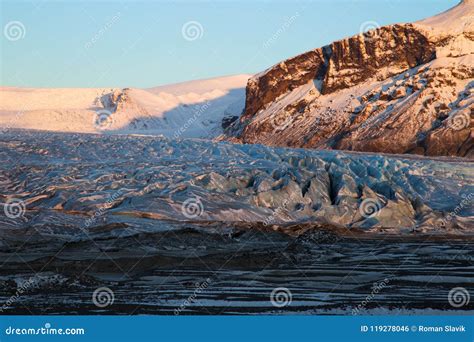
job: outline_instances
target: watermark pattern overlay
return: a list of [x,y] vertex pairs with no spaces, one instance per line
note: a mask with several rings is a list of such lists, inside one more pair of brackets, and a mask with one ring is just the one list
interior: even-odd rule
[[195,219],[199,217],[203,214],[204,210],[204,206],[200,198],[198,197],[192,197],[194,198],[189,198],[182,203],[181,209],[182,213],[186,218],[191,219]]
[[452,289],[451,289],[448,295],[448,301],[451,306],[455,308],[460,308],[469,304],[470,300],[470,294],[468,290],[466,288],[462,287],[456,287]]
[[186,299],[183,302],[179,307],[174,310],[174,315],[178,315],[188,307],[191,305],[196,302],[198,296],[202,293],[210,286],[211,280],[212,279],[208,278],[203,282],[195,284],[195,288],[192,294]]
[[382,207],[382,203],[378,199],[372,198],[368,198],[363,200],[359,208],[359,212],[362,217],[367,218],[378,215]]
[[268,226],[273,224],[279,216],[285,212],[292,201],[295,199],[293,193],[289,198],[285,199],[282,204],[275,209],[272,213],[272,214],[267,217],[263,222],[264,226]]
[[374,21],[366,21],[361,24],[359,29],[359,33],[364,37],[364,40],[369,41],[376,39],[377,39],[378,35],[378,30],[381,26],[378,22]]
[[185,40],[190,41],[195,41],[202,38],[204,34],[204,29],[201,23],[197,21],[189,21],[184,24],[183,25],[181,30],[182,36]]
[[452,129],[453,130],[458,131],[469,127],[471,122],[471,113],[472,109],[467,108],[467,109],[460,111],[453,115],[449,117],[448,122],[448,127]]
[[275,44],[282,35],[295,23],[300,16],[299,12],[296,12],[295,14],[287,18],[284,22],[275,32],[270,38],[263,43],[263,49],[266,49]]
[[26,34],[26,29],[24,24],[20,21],[10,21],[4,26],[4,30],[3,32],[6,39],[10,41],[17,41],[22,39],[25,38]]
[[102,131],[103,130],[110,129],[114,122],[113,114],[111,111],[104,109],[100,109],[102,110],[97,110],[93,118],[93,124],[95,128]]
[[16,291],[14,295],[13,295],[4,303],[0,309],[0,313],[4,311],[19,299],[22,295],[28,291],[29,291],[38,286],[38,279],[34,277],[30,277],[30,278],[19,286]]
[[9,198],[4,205],[4,212],[5,214],[8,218],[15,219],[23,217],[26,211],[26,206],[24,201],[20,199],[16,198]]
[[5,133],[9,130],[13,128],[15,125],[15,124],[19,123],[20,119],[24,116],[25,112],[25,110],[19,110],[21,111],[17,111],[14,117],[7,123],[0,127],[0,133]]
[[182,125],[174,132],[173,136],[174,140],[179,138],[191,127],[195,125],[196,125],[197,120],[209,109],[211,105],[210,101],[208,101],[204,103],[204,104],[196,106],[193,111],[193,115]]
[[270,295],[270,301],[273,306],[278,308],[282,308],[291,305],[292,301],[292,294],[290,290],[288,288],[284,287],[278,287],[274,289],[273,289]]
[[[227,298],[240,299],[249,307],[253,300],[258,301],[264,310],[289,307],[295,311],[315,298],[315,288],[305,285],[311,282],[315,284],[325,283],[325,289],[320,291],[328,296],[327,301],[347,296],[350,290],[358,297],[349,303],[356,305],[352,311],[352,315],[357,315],[375,306],[379,293],[389,286],[395,288],[401,283],[396,277],[406,277],[405,270],[400,262],[400,270],[388,270],[395,276],[383,279],[388,273],[386,269],[377,273],[370,270],[378,256],[375,246],[374,253],[365,251],[355,256],[351,255],[349,250],[360,251],[357,238],[360,230],[356,228],[359,221],[346,224],[344,220],[349,216],[359,219],[358,213],[364,218],[373,218],[382,212],[379,224],[384,224],[384,219],[390,215],[393,203],[404,205],[405,197],[397,203],[387,199],[386,191],[390,192],[401,189],[393,187],[389,174],[398,172],[398,166],[384,169],[386,173],[378,175],[384,166],[377,161],[366,163],[359,160],[349,171],[345,163],[353,153],[344,153],[343,158],[330,160],[317,151],[308,151],[300,154],[296,149],[286,149],[284,153],[270,147],[265,147],[265,151],[261,151],[258,145],[246,146],[242,149],[233,148],[236,144],[216,142],[210,147],[190,139],[183,142],[193,146],[193,152],[186,151],[175,141],[185,136],[186,131],[194,130],[199,125],[202,118],[208,119],[219,126],[220,118],[213,120],[214,107],[220,107],[220,101],[233,96],[233,88],[231,93],[223,95],[210,90],[211,95],[203,97],[197,95],[198,100],[175,101],[173,94],[169,112],[173,113],[176,108],[186,108],[186,116],[164,137],[153,135],[143,144],[131,134],[127,134],[128,144],[116,136],[93,134],[89,135],[100,136],[103,140],[82,140],[64,152],[69,147],[64,140],[49,148],[37,144],[29,151],[17,149],[20,153],[4,152],[12,160],[17,157],[19,166],[10,170],[7,165],[5,174],[0,172],[0,185],[8,189],[5,193],[14,193],[15,198],[4,195],[3,211],[6,217],[13,220],[3,219],[7,224],[16,225],[25,215],[32,224],[25,228],[32,231],[37,228],[40,237],[67,239],[72,238],[64,244],[64,251],[60,249],[61,256],[77,255],[77,235],[64,233],[65,224],[78,221],[83,232],[90,232],[90,236],[79,236],[83,254],[80,260],[66,261],[64,269],[73,263],[74,269],[85,272],[76,275],[77,279],[68,278],[59,287],[54,284],[43,291],[42,295],[47,295],[50,288],[55,295],[61,291],[68,296],[80,286],[84,291],[85,304],[94,311],[112,306],[118,312],[127,305],[114,305],[117,296],[117,302],[129,304],[122,288],[118,289],[99,278],[95,279],[95,270],[113,264],[113,271],[125,276],[134,275],[148,267],[149,263],[164,260],[167,269],[163,271],[162,265],[153,264],[153,274],[140,275],[136,278],[128,276],[126,286],[133,289],[134,296],[147,277],[153,278],[152,283],[154,293],[166,293],[156,301],[146,290],[144,297],[137,296],[129,301],[137,304],[137,311],[149,304],[165,304],[156,309],[161,311],[164,306],[175,315],[185,314],[202,306],[205,311],[209,302],[218,302],[224,312]],[[188,47],[199,47],[199,42],[190,45],[186,42],[195,42],[211,36],[211,23],[195,21],[188,17],[176,20],[174,31],[175,38]],[[104,131],[114,129],[125,121],[119,110],[109,110],[114,106],[102,103],[104,108],[94,112],[88,107],[86,122],[88,130]],[[117,12],[111,9],[108,13],[109,21],[99,20],[98,30],[78,43],[78,50],[83,54],[89,55],[85,50],[90,49],[109,38],[112,30],[126,12]],[[36,288],[38,280],[32,277],[24,283],[17,286],[16,279],[8,281],[8,295],[0,308],[0,312],[22,310],[22,296]],[[453,225],[464,219],[463,215],[471,205],[474,195],[470,193],[454,208],[454,204],[443,211],[426,209],[428,220],[440,220],[444,226]],[[302,109],[290,107],[294,113],[290,114],[284,111],[276,111],[269,117],[263,117],[265,124],[270,125],[276,130],[285,129],[292,125],[298,128],[299,118],[309,115],[310,103],[305,102]],[[263,54],[261,49],[269,49],[283,37],[305,12],[301,8],[299,12],[289,12],[286,20],[270,35],[257,42],[258,53]],[[43,169],[35,175],[43,175],[43,171],[52,178],[39,182],[37,188],[33,190],[17,183],[23,182],[23,173],[30,176],[35,172],[24,171],[29,165],[19,158],[29,153],[45,164]],[[443,124],[454,130],[463,130],[471,125],[472,109],[455,112],[448,118],[443,113]],[[458,286],[450,289],[447,299],[451,308],[464,308],[470,304],[470,294],[467,288]],[[361,24],[359,30],[362,43],[379,39],[379,35],[388,32],[375,21],[368,21]],[[10,21],[4,27],[4,35],[7,40],[12,42],[24,39],[26,35],[26,27],[21,21]],[[350,177],[355,181],[355,191],[339,188],[339,174],[358,174]],[[52,265],[46,260],[43,265],[46,273],[61,273],[64,265],[60,265],[52,254]],[[391,115],[388,111],[380,116],[369,117],[360,127],[376,127],[371,124],[377,120],[385,121]],[[192,182],[203,174],[207,177],[210,174],[219,176],[201,188]],[[116,257],[120,248],[126,249],[136,259],[136,263],[120,260]],[[335,118],[331,111],[324,111],[316,120],[318,125]],[[451,259],[472,262],[472,251],[467,250]],[[40,328],[43,334],[61,334],[47,322]],[[28,42],[35,32],[31,23],[25,22],[28,27],[28,38],[21,43],[8,45],[17,47]],[[43,227],[31,218],[38,212],[49,220]],[[156,278],[160,278],[169,269],[181,274],[166,273],[167,278],[157,290]],[[370,276],[351,276],[352,271],[360,271],[365,267],[369,268]],[[235,288],[232,272],[235,265],[244,276],[237,279]],[[360,197],[360,191],[367,185],[374,198]],[[24,116],[24,111],[19,111],[14,119],[9,123],[9,127],[18,127],[14,123]],[[418,212],[418,197],[412,196],[407,202]],[[377,267],[393,266],[392,261],[397,258],[387,252],[390,262],[386,264],[384,259]],[[66,162],[74,165],[70,172],[62,174],[59,167],[67,168]],[[346,265],[349,269],[345,278],[332,275],[338,266],[338,275],[344,272]],[[443,290],[443,310],[447,308],[446,295],[451,285]],[[185,294],[171,295],[180,284],[184,288]],[[281,69],[292,72],[290,63],[281,62]],[[21,334],[38,334],[37,329],[21,330]],[[306,277],[304,286],[293,280],[298,276]],[[219,273],[223,274],[224,281],[217,283],[214,276]],[[170,229],[164,233],[156,227],[162,225],[169,225]],[[4,233],[19,236],[18,231],[7,228]],[[94,106],[105,99],[103,94],[96,97]],[[1,141],[9,148],[16,145],[6,139]],[[297,94],[298,89],[292,87],[284,88],[293,94]],[[111,157],[98,151],[105,145],[110,148],[103,150],[108,152]],[[175,181],[181,185],[191,183],[193,187],[175,187]],[[343,191],[351,191],[350,199],[338,201],[348,193]],[[352,242],[352,236],[347,238],[345,228],[356,236]],[[415,221],[418,227],[426,223],[417,217]],[[120,142],[120,145],[109,146],[107,140]],[[420,254],[412,253],[407,259],[415,260]],[[207,220],[183,221],[183,216],[191,220],[203,217]],[[270,269],[274,264],[278,264],[278,271],[284,270],[276,275],[275,269]],[[258,268],[266,271],[262,276],[253,271]],[[86,145],[97,146],[95,150],[82,149]],[[148,103],[146,95],[136,103]],[[119,71],[116,64],[110,63],[111,70]],[[308,296],[309,301],[303,300],[309,287],[311,292]],[[127,208],[132,201],[136,206],[133,211]],[[108,224],[94,226],[99,219]],[[123,36],[120,42],[126,44],[129,37]],[[193,188],[193,193],[183,195],[188,188]],[[279,172],[267,172],[277,165]],[[384,274],[376,277],[381,280],[374,283],[374,274]],[[122,50],[132,52],[133,44]],[[154,130],[153,126],[142,125],[144,129]],[[135,150],[128,146],[133,145],[140,146],[140,150]],[[209,300],[215,293],[220,297],[216,300]],[[204,230],[208,235],[202,237],[197,234]],[[250,291],[242,290],[244,286],[252,287]],[[232,110],[223,106],[222,113]],[[325,151],[327,155],[340,152],[334,151]],[[316,86],[320,86],[319,79],[314,78]],[[440,260],[444,260],[444,253],[439,253]],[[308,270],[312,268],[317,270],[313,275]],[[386,305],[392,305],[393,301],[389,298]],[[410,165],[403,168],[400,172],[410,169]],[[241,112],[235,111],[237,121]],[[12,328],[9,330],[13,335],[17,329]],[[136,43],[145,36],[137,36]],[[55,165],[58,160],[64,163],[59,166]],[[350,204],[341,204],[344,208],[339,207],[339,201]],[[297,193],[297,198],[292,198],[292,192]],[[275,287],[280,285],[291,286],[291,290],[287,287]],[[106,77],[108,71],[104,70],[102,77]],[[28,109],[25,120],[31,116]],[[345,286],[354,286],[346,292]],[[214,153],[220,157],[213,161]],[[216,290],[210,292],[211,283]],[[25,255],[30,255],[32,251],[26,250]],[[104,158],[97,163],[94,158]],[[322,273],[325,268],[329,269],[328,273]],[[77,155],[72,153],[77,146]],[[450,198],[459,198],[457,193]],[[146,205],[149,211],[141,210]],[[166,212],[171,207],[175,212]],[[194,268],[188,273],[184,274],[189,268]],[[120,161],[114,160],[116,156],[120,157]],[[366,44],[369,48],[376,44]],[[413,182],[417,182],[416,177],[412,177]],[[447,217],[440,219],[448,211]],[[0,286],[5,281],[0,278]],[[440,292],[436,284],[436,294]],[[24,182],[35,183],[28,179]],[[0,239],[0,248],[4,246]],[[282,279],[286,274],[289,279]],[[238,284],[243,279],[244,285]],[[394,293],[392,297],[400,298]],[[93,64],[93,53],[90,57]],[[262,219],[265,227],[261,227]],[[373,228],[367,224],[368,230]],[[13,110],[9,115],[14,116]],[[179,229],[174,230],[175,224]],[[183,99],[188,95],[182,95]]]
[[437,226],[442,227],[447,227],[449,222],[453,221],[460,212],[471,205],[474,198],[474,193],[470,193],[462,196],[463,198],[458,205],[444,217],[438,220]]
[[109,196],[105,204],[102,206],[96,211],[95,211],[93,215],[85,221],[85,227],[88,228],[94,224],[99,218],[103,216],[108,209],[110,209],[113,204],[122,194],[122,190],[118,189],[118,190],[113,193],[113,194]]
[[92,297],[92,301],[94,305],[100,308],[104,308],[109,306],[113,304],[115,299],[115,297],[114,293],[110,288],[106,287],[101,287],[96,289],[93,293]]
[[122,15],[121,12],[117,12],[104,26],[99,29],[89,41],[84,44],[84,48],[86,49],[90,49],[92,47],[103,37],[105,33],[111,29],[113,25],[114,25],[118,22]]
[[352,315],[356,315],[359,314],[362,309],[366,308],[367,305],[374,300],[378,293],[388,286],[390,280],[386,278],[381,281],[377,282],[373,284],[371,293],[359,304],[353,309],[352,310]]
[[283,115],[285,114],[281,114],[274,117],[273,116],[272,123],[273,127],[277,128],[277,130],[283,130],[288,127],[288,126],[292,121],[292,120],[291,116]]

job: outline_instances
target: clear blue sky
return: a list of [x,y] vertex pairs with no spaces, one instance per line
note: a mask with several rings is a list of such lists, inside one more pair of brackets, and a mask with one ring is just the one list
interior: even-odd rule
[[[374,21],[381,25],[418,20],[445,10],[457,4],[460,0],[326,0],[304,1],[76,1],[33,1],[1,0],[1,65],[0,84],[4,86],[46,87],[147,87],[196,79],[242,73],[253,73],[261,71],[281,60],[341,38],[358,33],[363,22]],[[5,26],[12,21],[19,21],[25,28],[19,27],[22,39],[8,40]],[[192,25],[186,40],[182,32],[183,25],[191,21],[197,21],[198,39],[192,40]]]

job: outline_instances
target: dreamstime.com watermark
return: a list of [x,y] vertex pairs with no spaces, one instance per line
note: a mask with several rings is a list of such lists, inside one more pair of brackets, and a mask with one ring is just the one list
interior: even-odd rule
[[452,221],[463,209],[468,207],[471,205],[474,198],[474,193],[470,193],[467,195],[463,195],[463,200],[450,212],[438,222],[438,225],[442,227],[446,227],[450,221]]
[[53,328],[50,323],[45,323],[44,327],[34,328],[18,328],[10,326],[5,329],[5,334],[8,335],[85,335],[86,332],[84,328]]
[[108,198],[105,204],[101,207],[94,213],[92,217],[88,218],[85,222],[84,226],[87,228],[91,226],[97,219],[104,215],[104,214],[107,210],[111,208],[112,205],[122,194],[121,190],[118,190]]
[[300,15],[297,11],[295,14],[285,20],[283,24],[278,28],[270,38],[263,43],[262,47],[265,49],[269,48],[272,45],[279,39],[281,35],[287,31],[297,19]]
[[360,311],[361,310],[365,308],[369,303],[373,301],[375,296],[387,286],[389,282],[389,279],[385,278],[385,279],[379,282],[377,282],[373,284],[371,293],[359,304],[353,309],[352,310],[352,315],[358,315]]
[[208,110],[211,105],[210,101],[207,101],[207,102],[193,109],[193,116],[188,119],[179,129],[175,131],[173,135],[174,139],[177,139],[189,129],[199,118],[200,117]]
[[294,198],[293,194],[289,196],[291,197],[289,198],[284,200],[282,204],[273,211],[273,213],[264,220],[263,223],[264,226],[268,226],[273,224],[278,216],[282,214],[287,210],[290,203]]
[[121,16],[121,12],[117,12],[104,26],[99,29],[89,41],[84,44],[84,48],[87,49],[91,48],[92,46],[96,44],[107,31],[116,23],[117,23]]
[[15,126],[21,119],[24,115],[25,114],[25,110],[19,110],[21,111],[17,111],[13,118],[11,118],[9,122],[5,124],[2,125],[2,127],[0,127],[0,133],[4,134],[5,133],[9,131],[11,129],[15,127]]
[[210,286],[211,280],[210,278],[207,278],[204,282],[195,284],[195,288],[192,294],[185,300],[183,302],[179,307],[174,310],[174,315],[178,315],[189,306],[196,302],[196,298]]
[[38,286],[38,280],[32,277],[31,277],[20,286],[19,286],[17,290],[14,295],[13,295],[4,303],[0,309],[0,313],[1,313],[6,310],[21,297],[22,294]]

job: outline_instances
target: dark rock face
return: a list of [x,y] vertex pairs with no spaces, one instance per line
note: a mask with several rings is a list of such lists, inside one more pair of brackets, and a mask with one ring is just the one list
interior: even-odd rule
[[[471,127],[467,127],[461,130],[448,129],[450,127],[442,126],[429,133],[424,141],[426,155],[434,156],[439,155],[455,155],[467,157],[474,160],[474,144],[473,133]],[[469,111],[466,111],[463,117],[459,116],[459,120],[465,120],[469,120],[471,123],[474,116],[474,108],[470,108]],[[459,121],[459,125],[463,123]]]
[[236,121],[239,117],[237,116],[228,116],[223,118],[222,123],[221,125],[223,129],[226,129]]
[[251,116],[281,95],[313,80],[321,82],[320,88],[321,94],[326,94],[361,83],[377,74],[381,67],[395,68],[389,76],[397,74],[399,70],[405,70],[430,61],[435,58],[435,48],[424,35],[410,25],[396,25],[378,29],[376,33],[377,40],[363,35],[354,36],[308,52],[289,59],[274,66],[258,77],[249,80],[247,87],[244,117]]
[[390,77],[398,74],[400,70],[406,70],[433,60],[436,56],[435,48],[424,35],[410,24],[406,25],[397,25],[381,28],[376,31],[373,38],[362,35],[356,36],[333,43],[325,49],[330,50],[329,57],[329,66],[326,72],[322,89],[322,94],[326,94],[361,83],[378,74],[382,68],[388,68],[387,73],[383,74],[384,77]]
[[[304,84],[313,79],[321,79],[325,74],[327,67],[327,63],[324,54],[324,48],[307,52],[272,67],[259,77],[255,78],[251,78],[248,82],[246,90],[246,103],[243,118],[250,117],[269,103],[273,101],[279,96]],[[298,75],[299,70],[304,70],[304,73]]]

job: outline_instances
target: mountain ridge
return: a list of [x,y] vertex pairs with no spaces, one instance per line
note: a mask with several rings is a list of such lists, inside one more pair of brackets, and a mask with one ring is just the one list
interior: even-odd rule
[[0,87],[0,132],[12,129],[28,129],[63,132],[122,134],[141,134],[162,135],[170,137],[195,138],[206,138],[211,139],[222,133],[222,121],[227,116],[239,115],[244,107],[244,88],[249,75],[242,74],[209,79],[185,82],[146,89],[132,88],[32,88]]
[[390,25],[343,39],[285,60],[249,79],[246,90],[246,105],[240,120],[232,125],[221,138],[244,143],[259,143],[278,146],[339,149],[345,150],[454,156],[473,158],[472,130],[474,70],[474,3],[464,1],[453,8],[436,16],[413,23]]

